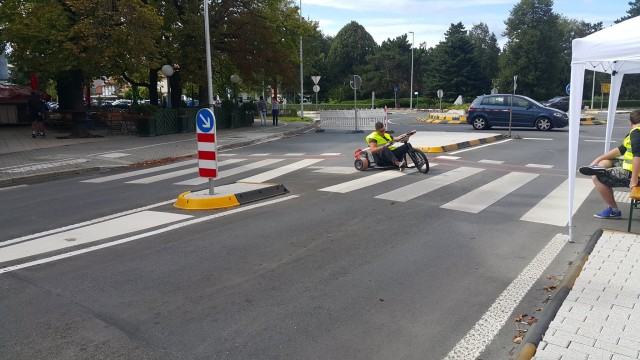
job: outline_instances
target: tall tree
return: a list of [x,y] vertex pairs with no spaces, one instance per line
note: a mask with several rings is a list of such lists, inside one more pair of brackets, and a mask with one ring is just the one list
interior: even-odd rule
[[505,21],[506,29],[503,34],[508,39],[500,59],[501,70],[500,74],[501,84],[506,84],[511,90],[513,85],[513,76],[518,74],[517,85],[517,92],[531,97],[535,99],[547,99],[565,90],[560,81],[562,68],[562,62],[557,60],[562,51],[563,36],[559,24],[559,16],[553,12],[553,0],[522,0],[511,9],[509,18]]
[[631,9],[627,10],[627,15],[624,16],[616,20],[615,23],[618,23],[640,15],[640,0],[636,0],[628,2],[629,8]]
[[489,31],[488,25],[484,23],[480,23],[474,25],[469,32],[469,36],[474,46],[474,54],[477,59],[479,59],[480,77],[480,86],[482,89],[483,93],[488,93],[492,87],[492,81],[498,74],[499,69],[498,62],[500,50],[495,34]]
[[0,3],[0,38],[11,45],[10,59],[20,72],[35,72],[44,78],[52,78],[56,80],[61,110],[73,113],[74,125],[72,135],[81,136],[87,133],[83,111],[83,87],[91,78],[106,74],[116,73],[121,67],[135,67],[135,64],[147,64],[157,55],[157,45],[152,41],[159,30],[161,20],[152,7],[140,0],[117,1],[53,0],[5,0]]
[[[562,63],[559,80],[558,87],[561,88],[570,82],[570,71],[572,51],[572,41],[575,39],[584,37],[602,29],[603,27],[603,22],[591,23],[580,20],[570,19],[562,16],[559,20],[559,26],[562,33],[562,52],[559,57],[559,61]],[[593,76],[593,72],[586,72],[584,94],[590,94],[591,92]]]
[[330,95],[334,100],[342,100],[348,97],[349,92],[349,75],[356,75],[356,69],[361,66],[366,65],[366,56],[372,54],[378,46],[372,36],[367,32],[363,26],[354,21],[346,25],[338,32],[333,40],[328,56],[327,62],[329,67],[332,71],[330,78],[328,79],[333,90]]
[[429,83],[428,93],[435,94],[438,89],[442,89],[444,94],[444,98],[451,101],[456,99],[459,94],[465,97],[474,97],[483,92],[480,65],[479,61],[474,55],[474,45],[467,33],[463,24],[459,22],[456,24],[451,24],[448,30],[445,34],[445,40],[437,45],[433,50],[432,65],[428,72],[428,76],[432,79]]
[[388,39],[382,42],[381,46],[376,49],[373,54],[367,56],[367,65],[363,74],[363,91],[368,92],[375,91],[378,96],[390,98],[394,96],[394,87],[399,88],[399,94],[409,94],[410,90],[411,44],[409,43],[407,33],[392,39]]

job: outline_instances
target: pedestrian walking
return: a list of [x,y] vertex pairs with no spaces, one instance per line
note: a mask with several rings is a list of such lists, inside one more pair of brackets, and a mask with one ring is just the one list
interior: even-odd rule
[[272,100],[272,110],[273,126],[278,126],[279,108],[279,103],[277,99],[277,97],[273,97]]
[[44,128],[43,117],[44,117],[42,101],[35,91],[32,91],[28,103],[29,118],[30,118],[32,125],[32,137],[35,138],[39,135],[39,136],[44,137]]
[[263,96],[261,95],[259,99],[258,105],[258,109],[260,114],[261,123],[261,127],[266,125],[266,118],[267,106]]

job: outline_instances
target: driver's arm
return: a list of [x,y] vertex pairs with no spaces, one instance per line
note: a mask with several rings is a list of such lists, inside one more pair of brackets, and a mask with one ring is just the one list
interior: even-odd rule
[[374,153],[379,153],[385,145],[389,144],[391,143],[387,143],[379,147],[376,140],[371,140],[369,143],[369,147],[371,151],[372,155]]

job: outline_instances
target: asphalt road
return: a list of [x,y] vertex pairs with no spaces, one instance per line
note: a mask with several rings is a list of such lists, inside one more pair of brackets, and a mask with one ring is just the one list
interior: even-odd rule
[[[185,211],[173,208],[170,203],[180,192],[206,187],[176,184],[198,176],[194,173],[148,180],[153,176],[196,167],[192,164],[148,174],[117,170],[40,182],[0,193],[0,202],[11,205],[1,218],[0,257],[10,244],[25,244],[43,237],[47,240],[30,249],[34,255],[5,262],[2,266],[26,266],[0,274],[0,359],[120,358],[125,359],[327,359],[427,359],[458,358],[509,359],[516,345],[511,341],[517,333],[514,316],[525,313],[535,318],[550,294],[544,287],[556,285],[592,233],[603,226],[624,228],[626,224],[593,219],[592,213],[604,206],[593,191],[588,195],[574,216],[575,242],[563,244],[549,260],[540,256],[558,233],[566,233],[566,227],[532,220],[541,202],[542,212],[553,213],[562,202],[543,202],[566,181],[568,128],[545,132],[516,129],[511,140],[449,154],[428,155],[433,166],[429,173],[385,171],[355,172],[352,166],[354,149],[363,146],[364,135],[325,131],[225,152],[220,160],[235,160],[222,167],[221,185],[244,179],[282,183],[290,193],[233,210]],[[578,163],[588,163],[603,150],[604,126],[582,127]],[[394,131],[472,131],[469,126],[449,126],[418,123],[407,115],[391,115]],[[294,164],[293,171],[267,179],[263,174]],[[265,165],[224,177],[246,163]],[[613,139],[621,139],[628,129],[619,120]],[[52,242],[66,244],[42,255],[38,251]],[[524,285],[515,281],[521,274],[538,274]],[[380,178],[369,186],[357,187],[373,176]],[[546,264],[539,273],[531,270],[530,264]],[[477,188],[483,189],[479,196],[467,195]],[[453,354],[452,349],[464,349],[461,356]],[[522,183],[514,186],[512,177]]]

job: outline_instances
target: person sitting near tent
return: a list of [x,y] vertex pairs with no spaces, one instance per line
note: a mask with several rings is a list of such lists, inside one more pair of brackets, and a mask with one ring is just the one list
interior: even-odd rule
[[408,149],[406,145],[402,145],[397,147],[392,146],[394,142],[402,139],[399,137],[393,137],[385,132],[385,125],[381,122],[375,122],[375,131],[366,137],[367,143],[375,161],[378,166],[398,166],[400,171],[404,171],[407,165],[405,160],[400,161],[399,159],[404,159]]
[[[617,205],[613,191],[613,187],[627,187],[631,188],[638,186],[640,173],[640,110],[636,110],[631,113],[629,118],[631,127],[630,131],[623,141],[621,145],[596,158],[589,166],[581,167],[579,170],[580,174],[592,176],[596,190],[608,206],[606,209],[599,213],[594,214],[594,217],[606,219],[620,219],[622,214]],[[618,158],[623,155],[622,159]]]

